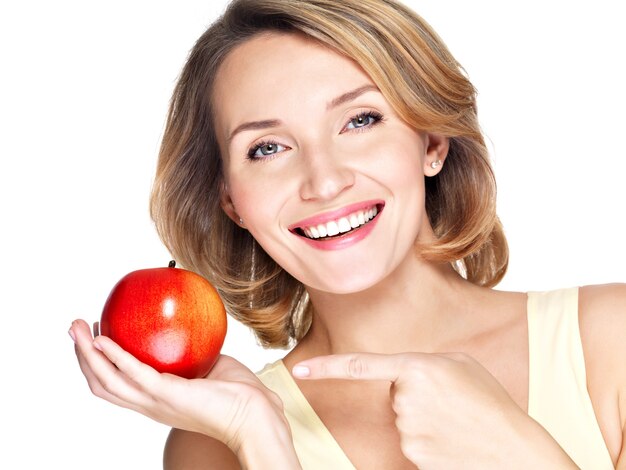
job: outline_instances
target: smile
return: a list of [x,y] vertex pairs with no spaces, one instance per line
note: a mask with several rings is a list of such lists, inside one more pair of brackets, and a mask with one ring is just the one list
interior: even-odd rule
[[331,237],[350,232],[366,224],[378,214],[378,207],[375,205],[367,209],[353,212],[348,215],[328,222],[301,228],[296,230],[299,234],[307,237],[311,239],[322,239]]
[[370,200],[351,204],[341,208],[305,219],[289,227],[289,231],[298,236],[310,245],[323,250],[332,250],[346,248],[366,237],[370,233],[385,205],[384,200]]

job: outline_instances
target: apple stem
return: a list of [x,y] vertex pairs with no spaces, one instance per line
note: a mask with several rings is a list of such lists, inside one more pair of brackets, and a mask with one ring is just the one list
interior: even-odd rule
[[169,268],[174,268],[176,266],[176,262],[175,260],[171,260],[168,265]]

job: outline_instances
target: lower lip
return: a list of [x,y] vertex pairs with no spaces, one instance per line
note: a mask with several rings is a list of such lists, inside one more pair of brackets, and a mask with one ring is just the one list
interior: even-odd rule
[[374,228],[378,221],[381,211],[374,218],[364,225],[354,230],[343,235],[321,239],[312,239],[299,235],[302,240],[314,248],[322,250],[338,250],[347,248],[359,242],[369,235]]

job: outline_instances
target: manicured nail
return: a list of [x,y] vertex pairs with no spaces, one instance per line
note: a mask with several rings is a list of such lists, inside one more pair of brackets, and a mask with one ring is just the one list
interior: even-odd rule
[[69,336],[71,337],[74,342],[75,344],[76,342],[76,338],[74,333],[71,327],[68,331]]
[[294,376],[302,378],[304,377],[308,377],[310,374],[310,370],[308,367],[304,366],[295,366],[292,371]]
[[100,351],[104,351],[103,350],[101,346],[98,342],[99,341],[94,340],[92,343],[94,347]]

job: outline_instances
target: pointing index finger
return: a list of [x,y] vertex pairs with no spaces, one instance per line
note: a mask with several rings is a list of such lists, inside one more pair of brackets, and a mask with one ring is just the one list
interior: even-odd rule
[[402,356],[370,353],[352,353],[321,356],[303,361],[294,366],[292,373],[296,378],[305,379],[336,379],[359,380],[387,380],[393,382],[397,381],[402,365]]

